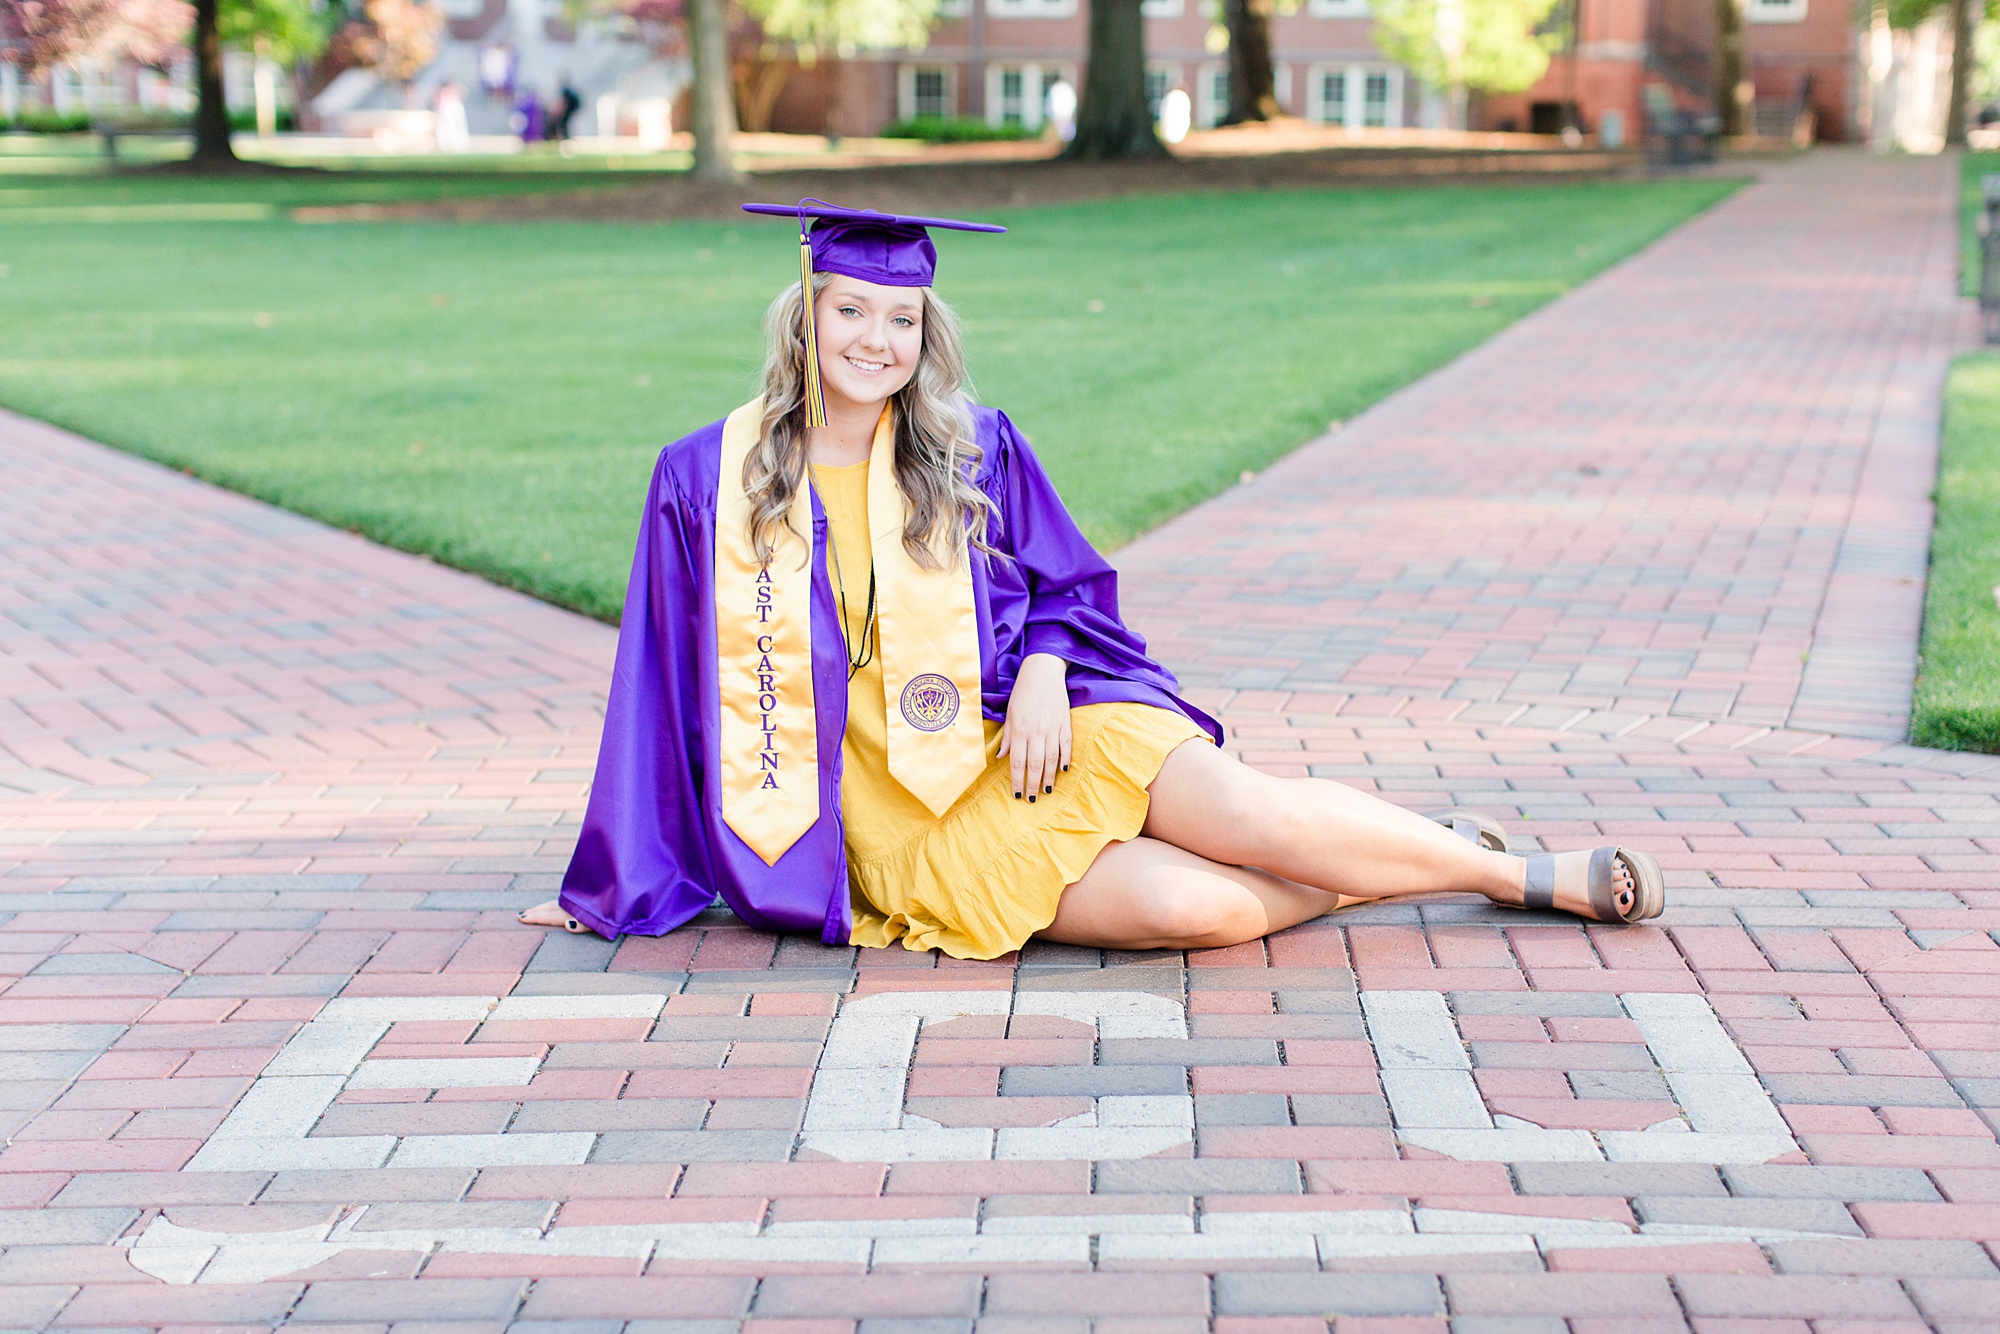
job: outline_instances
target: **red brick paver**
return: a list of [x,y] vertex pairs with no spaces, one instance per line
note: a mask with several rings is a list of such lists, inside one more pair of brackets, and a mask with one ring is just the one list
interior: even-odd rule
[[1256,764],[1354,781],[1409,804],[1473,803],[1548,848],[1616,838],[1660,855],[1673,889],[1660,924],[1621,931],[1448,900],[1346,913],[1251,947],[1186,956],[1038,948],[990,965],[770,939],[714,914],[669,939],[599,942],[520,929],[509,910],[548,896],[568,854],[594,754],[610,630],[16,418],[0,417],[0,1186],[0,1279],[18,1328],[539,1328],[655,1334],[1208,1330],[1247,1333],[1990,1329],[2000,1290],[2000,760],[1901,746],[1921,598],[1938,386],[1969,325],[1955,290],[1955,163],[1821,154],[1793,163],[1441,372],[1122,553],[1132,614]]

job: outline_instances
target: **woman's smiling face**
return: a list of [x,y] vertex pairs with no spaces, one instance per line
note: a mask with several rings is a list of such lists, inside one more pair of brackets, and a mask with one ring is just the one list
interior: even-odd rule
[[826,397],[858,406],[879,405],[907,385],[915,373],[922,350],[922,289],[881,285],[837,274],[815,299],[815,319],[823,389]]

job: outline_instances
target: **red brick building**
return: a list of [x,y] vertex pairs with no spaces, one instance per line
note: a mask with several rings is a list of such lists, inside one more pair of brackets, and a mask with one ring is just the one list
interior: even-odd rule
[[[949,0],[925,50],[872,54],[795,73],[775,106],[770,128],[863,135],[916,115],[966,116],[1036,128],[1042,121],[1043,93],[1060,77],[1078,84],[1085,57],[1088,0]],[[1714,0],[1573,0],[1580,10],[1576,43],[1553,58],[1545,76],[1527,92],[1473,100],[1470,128],[1560,131],[1570,108],[1585,132],[1627,142],[1642,129],[1642,89],[1649,83],[1667,86],[1684,102],[1707,102]],[[1368,0],[1303,0],[1296,12],[1272,21],[1278,101],[1291,113],[1321,123],[1359,127],[1436,127],[1444,124],[1444,100],[1380,53],[1373,40]],[[1791,118],[1806,78],[1821,138],[1846,138],[1851,126],[1857,35],[1852,0],[1745,0],[1751,77],[1764,129]],[[1202,0],[1147,0],[1148,88],[1156,97],[1175,86],[1190,93],[1197,125],[1213,124],[1227,106],[1227,55],[1215,49],[1215,24]]]

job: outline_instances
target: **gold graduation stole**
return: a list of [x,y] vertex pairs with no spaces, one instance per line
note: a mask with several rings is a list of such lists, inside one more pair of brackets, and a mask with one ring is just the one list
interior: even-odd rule
[[[733,411],[725,421],[720,451],[714,567],[723,818],[730,828],[771,866],[819,819],[818,750],[811,647],[812,547],[808,536],[802,559],[792,559],[796,537],[786,534],[769,565],[757,561],[748,539],[749,502],[742,485],[743,465],[762,430],[762,398]],[[887,712],[889,772],[936,815],[944,815],[985,766],[977,619],[964,535],[953,558],[937,571],[920,567],[902,544],[907,505],[895,483],[893,409],[886,406],[873,438],[869,479],[869,517],[877,590],[877,629]],[[809,490],[800,486],[789,517],[796,534],[812,534]]]
[[877,584],[877,621],[887,719],[888,766],[892,775],[936,816],[942,817],[985,767],[977,618],[965,535],[961,530],[946,536],[957,545],[945,554],[941,569],[925,569],[912,558],[902,540],[908,505],[895,482],[893,408],[886,404],[873,438],[869,472],[868,516]]
[[749,539],[750,503],[743,486],[744,461],[762,433],[762,396],[728,414],[723,427],[716,511],[714,595],[720,718],[719,741],[723,820],[768,865],[773,865],[819,818],[818,745],[811,653],[812,521],[807,488],[799,487],[789,515],[792,532],[783,533],[768,565],[757,560]]

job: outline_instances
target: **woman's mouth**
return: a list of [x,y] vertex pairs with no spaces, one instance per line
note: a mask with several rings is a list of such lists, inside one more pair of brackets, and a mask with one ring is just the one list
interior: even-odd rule
[[849,355],[843,358],[852,366],[863,373],[872,374],[886,369],[888,363],[863,360]]

